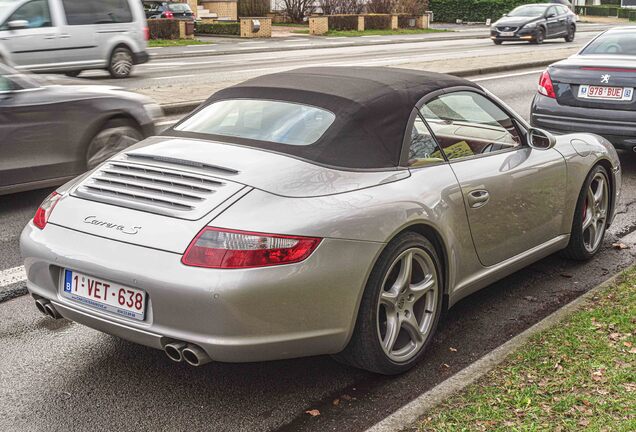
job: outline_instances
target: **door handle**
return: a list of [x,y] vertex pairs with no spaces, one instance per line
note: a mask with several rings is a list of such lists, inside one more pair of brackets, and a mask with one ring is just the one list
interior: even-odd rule
[[69,34],[61,34],[60,33],[59,38],[64,39],[69,38],[72,36]]
[[468,193],[468,203],[470,207],[474,209],[479,208],[485,205],[489,200],[489,195],[488,191],[484,190],[475,190]]
[[57,37],[57,35],[45,35],[44,38],[45,39],[49,40],[54,39],[58,38]]

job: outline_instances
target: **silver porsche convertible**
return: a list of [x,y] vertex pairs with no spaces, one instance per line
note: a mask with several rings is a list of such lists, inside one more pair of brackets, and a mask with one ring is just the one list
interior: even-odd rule
[[30,291],[39,310],[52,317],[69,319],[137,343],[164,350],[170,359],[198,366],[210,361],[243,362],[328,354],[351,365],[386,375],[405,372],[424,356],[443,312],[462,298],[547,255],[560,251],[574,260],[588,260],[600,249],[605,232],[613,218],[621,187],[621,173],[616,151],[604,138],[589,134],[553,135],[534,128],[475,83],[446,75],[386,68],[306,68],[256,78],[218,92],[187,117],[161,135],[144,140],[55,191],[43,203],[20,237]]

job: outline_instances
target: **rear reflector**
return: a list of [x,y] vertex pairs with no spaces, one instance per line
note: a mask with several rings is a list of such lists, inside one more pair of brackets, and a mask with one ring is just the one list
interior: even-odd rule
[[34,225],[41,229],[44,229],[53,210],[55,206],[61,197],[61,195],[56,192],[52,192],[42,203],[37,210],[33,219]]
[[319,244],[321,240],[320,238],[265,234],[206,227],[195,237],[182,257],[182,264],[189,266],[230,269],[262,267],[295,263],[302,261],[309,257]]
[[541,75],[538,88],[538,92],[543,95],[552,98],[557,98],[555,93],[553,84],[550,76],[548,70],[545,70]]

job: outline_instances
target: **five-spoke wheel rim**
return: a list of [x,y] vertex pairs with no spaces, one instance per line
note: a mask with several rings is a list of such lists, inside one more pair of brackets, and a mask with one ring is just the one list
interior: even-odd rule
[[426,342],[433,327],[437,310],[439,293],[437,272],[432,258],[423,250],[419,248],[411,248],[401,253],[393,262],[383,281],[377,311],[377,332],[382,347],[386,355],[393,361],[401,363],[409,360],[419,353]]
[[585,247],[588,252],[593,253],[599,246],[603,238],[606,224],[609,204],[608,182],[606,176],[598,171],[593,177],[588,188],[583,209],[582,225],[583,241]]
[[113,55],[112,62],[112,69],[117,76],[125,76],[129,75],[132,69],[133,65],[133,61],[132,57],[129,52],[123,51],[118,51]]
[[109,128],[102,131],[92,140],[89,146],[87,154],[87,169],[91,170],[115,154],[129,147],[144,138],[137,130],[128,126],[120,126],[122,127]]

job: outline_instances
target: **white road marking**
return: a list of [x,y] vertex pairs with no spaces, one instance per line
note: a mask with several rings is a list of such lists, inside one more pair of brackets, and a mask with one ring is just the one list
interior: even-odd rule
[[197,76],[194,74],[189,74],[187,75],[180,75],[170,76],[166,76],[151,78],[151,79],[155,80],[170,79],[181,78]]
[[182,54],[188,54],[205,53],[211,53],[219,51],[217,49],[213,49],[211,50],[205,50],[187,51],[183,51]]
[[26,279],[26,275],[24,266],[20,266],[0,271],[0,288],[13,284],[25,281]]
[[283,48],[301,47],[305,47],[312,46],[312,44],[296,44],[294,45],[287,45]]
[[534,74],[540,73],[544,71],[546,69],[538,69],[540,70],[535,70],[516,73],[505,74],[503,75],[499,75],[491,77],[485,77],[473,79],[471,81],[475,82],[493,80],[506,78]]
[[267,42],[265,41],[250,41],[248,42],[239,42],[239,45],[250,44],[263,44]]

